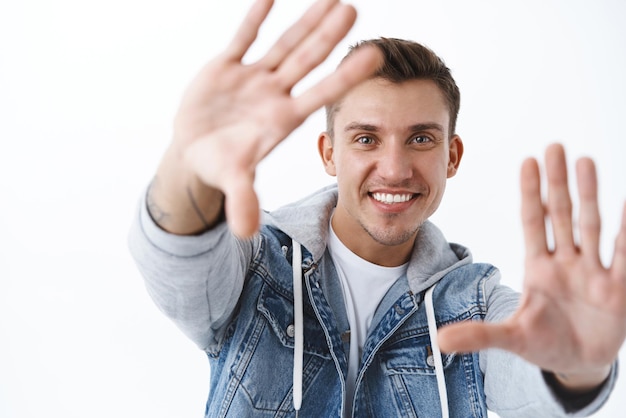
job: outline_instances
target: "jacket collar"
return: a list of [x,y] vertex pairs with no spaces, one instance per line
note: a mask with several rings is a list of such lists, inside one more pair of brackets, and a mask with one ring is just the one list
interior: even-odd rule
[[[314,260],[320,260],[325,251],[326,247],[330,217],[336,205],[338,193],[337,185],[330,185],[319,190],[311,195],[271,212],[264,212],[262,222],[279,229],[303,245],[312,255]],[[426,221],[421,227],[418,233],[407,272],[409,287],[414,293],[418,293],[433,285],[448,272],[462,265],[473,262],[470,250],[458,244],[448,243],[441,231],[431,221]]]

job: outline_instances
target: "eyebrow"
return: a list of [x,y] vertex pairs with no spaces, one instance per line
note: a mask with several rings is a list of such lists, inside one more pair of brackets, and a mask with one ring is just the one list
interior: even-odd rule
[[[356,131],[377,132],[381,129],[378,126],[366,123],[352,122],[344,127],[344,132]],[[425,123],[420,123],[412,125],[408,127],[408,131],[413,132],[425,131],[430,130],[435,130],[439,131],[443,133],[444,129],[442,125],[432,122]]]
[[344,132],[354,131],[356,130],[360,131],[377,132],[379,131],[379,128],[375,125],[367,124],[365,123],[353,122],[349,124],[344,128]]

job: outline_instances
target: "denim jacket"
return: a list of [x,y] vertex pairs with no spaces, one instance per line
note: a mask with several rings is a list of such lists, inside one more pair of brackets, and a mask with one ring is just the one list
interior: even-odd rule
[[[201,236],[185,237],[170,235],[158,228],[151,219],[143,201],[129,239],[131,250],[146,281],[147,289],[159,308],[175,322],[188,337],[207,353],[211,367],[210,391],[205,417],[293,417],[294,298],[292,276],[293,239],[302,244],[304,335],[304,353],[302,369],[302,404],[299,417],[342,417],[351,409],[353,417],[441,417],[440,400],[424,303],[424,292],[434,285],[433,300],[437,327],[464,320],[499,321],[510,315],[516,307],[518,295],[509,288],[499,284],[499,271],[491,265],[474,263],[469,251],[460,245],[448,243],[433,223],[427,222],[420,229],[405,278],[398,280],[382,300],[373,319],[361,358],[352,408],[344,403],[349,349],[349,327],[337,274],[326,247],[328,221],[337,200],[336,186],[330,186],[301,201],[264,215],[260,233],[251,240],[238,240],[222,224]],[[486,417],[488,408],[503,417],[537,417],[586,416],[596,411],[607,399],[616,379],[616,367],[597,397],[581,409],[567,413],[562,403],[546,383],[539,369],[514,355],[500,350],[490,349],[479,353],[446,355],[442,358],[450,417]]]

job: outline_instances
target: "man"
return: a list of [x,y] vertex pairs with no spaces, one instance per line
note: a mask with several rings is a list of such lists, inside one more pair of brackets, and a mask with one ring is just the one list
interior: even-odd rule
[[[606,270],[598,256],[599,224],[594,163],[584,158],[577,165],[580,200],[580,244],[574,241],[571,208],[563,148],[555,144],[546,150],[548,200],[542,203],[538,165],[530,159],[522,167],[522,216],[526,246],[525,288],[518,305],[518,294],[498,284],[499,274],[493,266],[473,263],[468,249],[447,241],[428,219],[437,209],[449,177],[456,175],[463,153],[463,144],[455,129],[460,94],[446,66],[429,50],[413,42],[390,39],[368,41],[358,45],[332,74],[295,99],[290,93],[293,86],[326,58],[355,21],[355,10],[334,0],[318,0],[257,63],[240,64],[272,4],[269,0],[255,2],[229,47],[202,70],[187,90],[176,118],[174,138],[159,167],[130,236],[131,247],[155,303],[210,357],[212,370],[206,417],[333,416],[423,416],[484,417],[488,408],[506,417],[585,415],[595,412],[607,398],[616,379],[618,351],[626,335],[626,208],[616,243],[613,264]],[[319,150],[326,172],[337,178],[337,184],[260,218],[253,186],[255,166],[314,110],[327,104],[328,127],[319,137]],[[555,248],[548,249],[544,217],[552,220]]]

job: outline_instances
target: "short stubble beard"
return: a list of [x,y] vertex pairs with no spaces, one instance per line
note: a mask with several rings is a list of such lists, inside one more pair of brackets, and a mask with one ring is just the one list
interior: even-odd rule
[[417,225],[412,229],[408,230],[404,230],[398,233],[394,233],[394,231],[389,229],[375,230],[368,227],[359,220],[360,225],[367,234],[376,242],[385,246],[395,246],[403,244],[416,237],[421,225],[421,223]]

